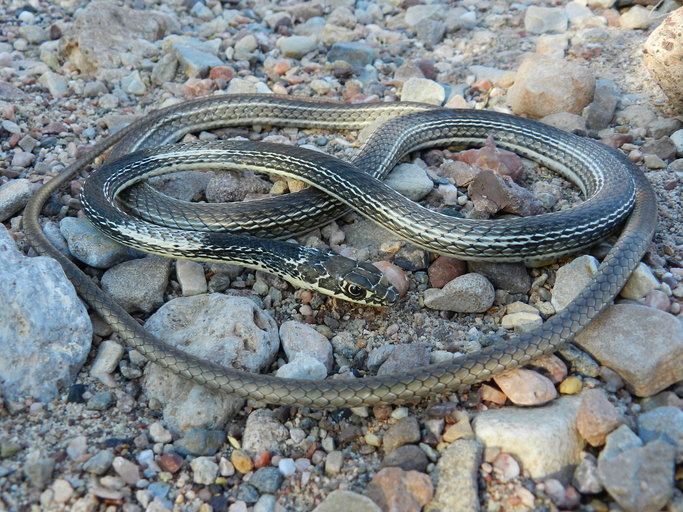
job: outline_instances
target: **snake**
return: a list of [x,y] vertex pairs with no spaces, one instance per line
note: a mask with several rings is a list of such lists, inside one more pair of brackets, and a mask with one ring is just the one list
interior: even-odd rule
[[[356,105],[303,100],[274,96],[218,95],[167,107],[138,120],[100,142],[36,192],[26,206],[23,217],[24,232],[37,253],[58,260],[80,295],[113,329],[125,343],[155,363],[208,388],[267,403],[324,409],[413,402],[470,386],[554,352],[588,325],[617,295],[649,247],[656,227],[657,211],[655,194],[643,172],[620,152],[599,143],[526,118],[485,110],[453,110],[400,102]],[[113,229],[120,228],[125,210],[113,200],[121,186],[148,176],[209,165],[220,168],[264,170],[285,176],[295,175],[332,198],[323,200],[315,190],[299,192],[309,201],[332,201],[331,219],[350,208],[398,234],[417,234],[409,242],[428,250],[469,260],[510,261],[539,261],[583,250],[621,226],[621,232],[590,282],[566,307],[549,318],[537,329],[444,362],[413,368],[399,374],[316,381],[283,378],[222,367],[187,353],[150,334],[49,241],[42,231],[39,218],[43,205],[51,195],[109,147],[120,144],[113,157],[86,187],[94,194],[83,202],[94,208],[96,219],[114,215]],[[400,197],[380,181],[382,173],[409,152],[446,144],[481,146],[491,134],[499,145],[543,164],[574,182],[587,198],[579,207],[532,217],[481,221],[446,218]],[[169,145],[190,131],[249,124],[341,129],[360,129],[387,116],[391,119],[380,126],[361,149],[361,155],[351,163],[302,148],[238,141]],[[193,235],[199,242],[224,237],[251,238],[223,232],[221,227]],[[137,235],[128,227],[121,232],[149,243],[148,234]],[[374,161],[381,169],[378,176],[366,171]],[[131,225],[141,227],[150,222],[137,218]],[[216,252],[221,249],[212,245],[198,251]],[[159,225],[154,230],[178,229]]]

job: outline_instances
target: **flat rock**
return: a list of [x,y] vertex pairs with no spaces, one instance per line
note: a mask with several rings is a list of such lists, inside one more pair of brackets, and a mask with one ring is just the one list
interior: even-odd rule
[[500,374],[493,378],[496,383],[511,401],[516,405],[542,405],[556,398],[557,392],[552,382],[546,377],[537,372],[523,368],[519,368]]
[[575,339],[575,343],[594,357],[597,361],[618,373],[624,380],[628,388],[641,397],[651,396],[683,379],[683,326],[676,317],[660,310],[633,304],[619,304],[609,306],[582,331]]
[[469,261],[467,264],[469,271],[479,273],[487,278],[495,288],[505,290],[511,293],[525,293],[529,291],[531,284],[531,279],[524,264],[520,263],[502,263],[480,262]]
[[286,321],[279,327],[279,333],[283,348],[287,357],[290,362],[303,355],[315,358],[325,366],[329,372],[332,368],[333,362],[333,353],[332,346],[326,337],[309,325],[294,321]]
[[[279,346],[276,323],[267,313],[259,309],[253,301],[239,297],[228,297],[218,294],[207,294],[179,298],[169,301],[147,320],[145,326],[149,332],[168,343],[193,355],[224,367],[240,368],[253,372],[263,371],[273,360]],[[243,400],[210,391],[204,387],[182,378],[157,365],[148,365],[145,369],[144,386],[148,395],[160,401],[164,406],[164,420],[174,430],[185,430],[192,427],[219,428],[241,407]]]
[[83,263],[96,268],[107,268],[140,254],[108,238],[95,228],[93,224],[85,218],[65,217],[60,222],[60,230],[67,242],[70,254]]
[[597,272],[598,266],[598,260],[589,255],[583,255],[575,259],[558,269],[551,299],[551,304],[558,312],[565,308],[586,286],[590,282]]
[[148,256],[144,258],[127,261],[114,266],[105,272],[101,279],[101,285],[103,290],[110,295],[127,311],[141,311],[149,313],[164,303],[164,292],[168,283],[171,259],[157,256]]
[[25,207],[28,200],[37,188],[37,184],[33,184],[27,179],[14,179],[0,186],[0,222],[4,222]]
[[444,88],[438,82],[424,78],[411,77],[403,85],[401,96],[401,101],[410,101],[426,103],[436,105],[442,105],[446,98],[446,93]]
[[679,463],[683,462],[683,410],[676,407],[667,406],[669,407],[658,407],[638,417],[638,430],[639,436],[645,443],[656,439],[661,439],[669,443],[676,450],[676,462]]
[[606,394],[601,389],[590,389],[583,392],[581,403],[577,412],[577,428],[582,437],[592,446],[599,446],[604,444],[607,435],[617,428],[624,422],[623,417],[609,401]]
[[417,511],[433,499],[433,485],[428,475],[414,471],[405,471],[397,467],[388,467],[379,471],[368,485],[365,493],[384,510],[394,510]]
[[45,402],[57,397],[59,388],[70,386],[74,381],[90,350],[92,338],[92,325],[86,309],[76,294],[74,287],[66,277],[61,267],[55,260],[45,257],[26,258],[20,253],[8,231],[0,225],[0,301],[3,305],[0,309],[0,348],[4,356],[0,359],[0,385],[6,399],[17,400],[29,396]]
[[434,498],[430,506],[433,509],[476,512],[480,510],[478,494],[478,474],[483,454],[483,445],[479,440],[462,440],[453,441],[441,454],[437,467],[438,473]]
[[557,478],[566,483],[570,482],[574,466],[579,463],[583,442],[576,429],[576,412],[580,402],[578,397],[571,396],[560,398],[547,405],[531,409],[523,409],[512,407],[481,412],[474,419],[473,426],[477,438],[483,442],[486,448],[497,448],[512,455],[521,463],[523,468],[533,478]]
[[433,309],[466,313],[477,313],[484,312],[492,306],[495,298],[495,290],[493,286],[483,275],[476,273],[469,273],[458,277],[449,282],[441,289],[434,288],[425,290],[424,299],[425,306]]
[[341,510],[352,510],[355,512],[382,512],[382,509],[370,498],[354,492],[346,490],[335,490],[328,495],[326,499],[315,508],[312,512],[337,512]]

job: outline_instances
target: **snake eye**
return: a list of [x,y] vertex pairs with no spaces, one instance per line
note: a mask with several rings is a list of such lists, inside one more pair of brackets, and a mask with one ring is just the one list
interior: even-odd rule
[[365,290],[359,286],[354,284],[350,284],[346,289],[346,291],[350,297],[355,298],[359,298],[365,296]]

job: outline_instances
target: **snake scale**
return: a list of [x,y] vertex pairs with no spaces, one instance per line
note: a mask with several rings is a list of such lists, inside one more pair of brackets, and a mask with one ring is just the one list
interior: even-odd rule
[[[620,153],[600,144],[527,119],[485,111],[436,109],[426,105],[397,103],[350,105],[298,100],[272,96],[214,96],[161,109],[108,137],[46,184],[30,200],[23,215],[25,234],[37,253],[57,259],[83,299],[90,304],[130,347],[140,351],[146,358],[209,388],[270,403],[325,408],[411,402],[436,394],[463,388],[552,352],[583,329],[617,295],[649,246],[656,224],[656,202],[654,192],[642,172]],[[182,163],[162,162],[165,154],[175,158],[186,149],[189,169],[196,163],[212,162],[220,167],[220,158],[211,159],[211,154],[252,151],[258,168],[265,156],[285,154],[284,174],[293,160],[299,160],[305,168],[321,166],[345,167],[357,182],[387,193],[376,178],[360,176],[377,165],[379,178],[409,151],[444,144],[482,145],[488,135],[493,135],[497,143],[550,167],[578,185],[588,198],[581,206],[568,211],[527,218],[469,224],[465,219],[458,220],[457,232],[443,240],[442,218],[434,213],[422,219],[430,224],[431,234],[411,243],[428,249],[466,259],[509,261],[546,259],[582,249],[605,237],[626,219],[620,235],[590,283],[566,308],[550,318],[537,330],[444,363],[411,369],[399,375],[372,376],[360,379],[312,381],[253,374],[219,366],[187,354],[152,336],[52,245],[42,232],[39,219],[41,208],[50,195],[111,146],[116,145],[112,153],[126,165],[139,156],[152,155],[168,167],[178,171]],[[249,124],[357,130],[384,118],[395,118],[383,124],[368,141],[352,165],[322,155],[319,162],[308,164],[311,154],[296,148],[281,150],[265,147],[261,151],[247,143],[227,143],[227,150],[207,145],[150,149],[170,143],[191,131]],[[308,205],[328,211],[327,219],[334,219],[350,207],[397,232],[412,222],[402,202],[355,201],[338,192],[339,180],[330,173],[319,184],[318,177],[304,173],[303,180],[333,192],[333,201],[314,190],[305,190],[291,203],[274,204],[276,216],[293,208],[309,212]],[[288,228],[292,233],[307,229],[305,223]],[[385,210],[384,219],[374,219],[378,210]],[[141,151],[140,155],[124,156],[132,151]],[[257,225],[249,234],[260,233]]]

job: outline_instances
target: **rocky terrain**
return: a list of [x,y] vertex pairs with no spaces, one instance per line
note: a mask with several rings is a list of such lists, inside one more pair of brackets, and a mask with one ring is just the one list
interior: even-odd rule
[[[138,1],[8,0],[0,5],[0,387],[0,509],[11,511],[340,511],[683,511],[683,315],[683,209],[683,102],[680,85],[683,74],[683,8],[675,1],[586,0],[553,2],[370,0],[263,1],[173,0]],[[618,148],[643,170],[658,196],[659,226],[649,250],[617,300],[564,350],[487,382],[417,404],[318,410],[299,407],[278,407],[212,392],[147,362],[83,303],[55,260],[35,256],[22,229],[22,210],[33,193],[99,140],[153,110],[205,95],[259,93],[350,102],[416,101],[453,108],[487,109],[529,117]],[[220,364],[285,377],[332,379],[401,373],[405,368],[450,360],[532,330],[567,305],[592,277],[614,239],[608,239],[587,253],[540,265],[468,263],[425,253],[352,213],[297,240],[386,267],[402,288],[404,297],[394,309],[375,309],[337,301],[293,287],[281,279],[239,267],[146,256],[106,239],[81,215],[79,193],[89,168],[46,204],[42,220],[47,236],[141,323],[165,341]],[[524,216],[567,209],[581,200],[580,190],[547,169],[495,147],[495,140],[482,149],[438,148],[412,155],[389,175],[386,183],[409,198],[457,217]],[[160,190],[179,199],[221,202],[299,191],[301,183],[251,175],[192,171],[153,179]],[[246,126],[187,135],[184,140],[252,139],[302,146],[351,160],[374,127],[356,132]]]

